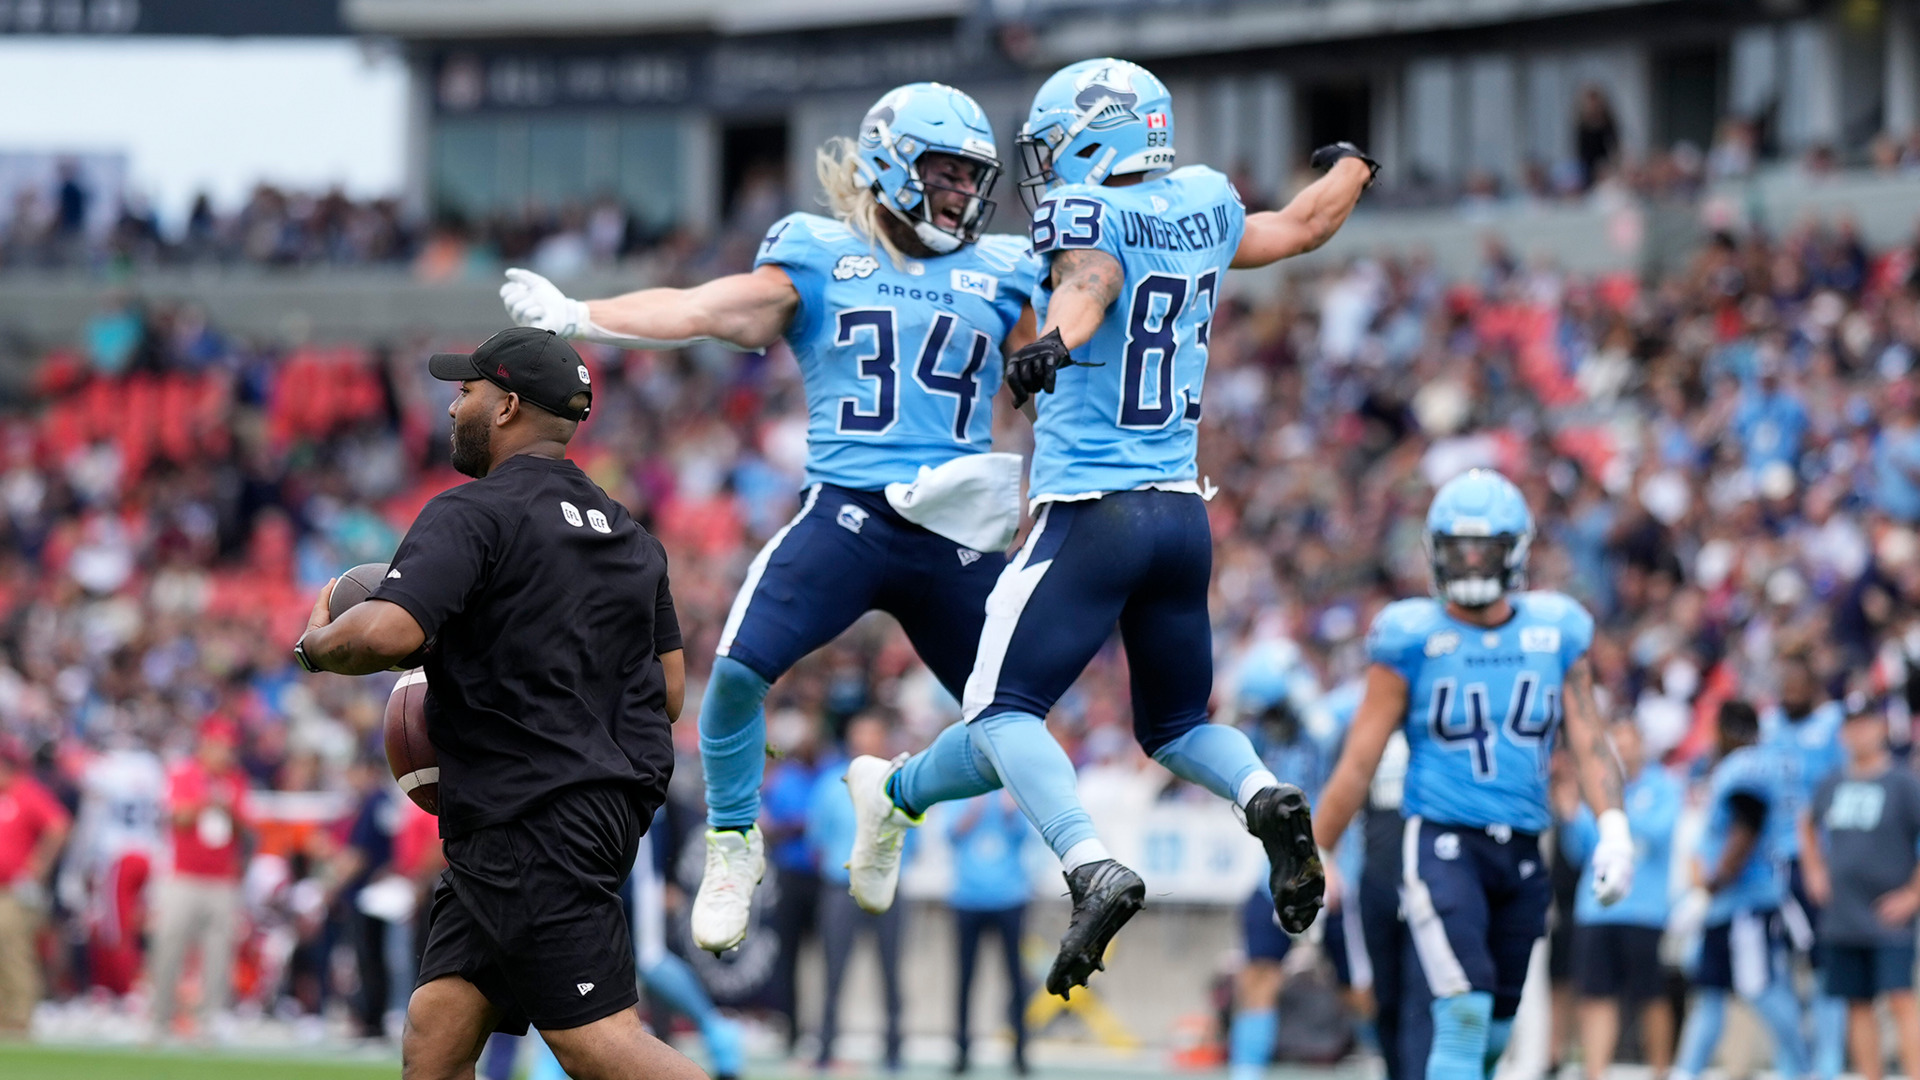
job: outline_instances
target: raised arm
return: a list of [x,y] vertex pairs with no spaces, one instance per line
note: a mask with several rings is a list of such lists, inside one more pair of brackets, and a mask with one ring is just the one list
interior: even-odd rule
[[1364,157],[1348,156],[1336,159],[1326,174],[1304,189],[1280,210],[1248,214],[1245,230],[1230,266],[1237,268],[1256,268],[1324,246],[1345,222],[1373,177],[1374,168]]
[[1388,742],[1406,715],[1409,691],[1405,678],[1387,664],[1375,663],[1369,666],[1364,694],[1347,735],[1345,747],[1322,794],[1320,803],[1313,813],[1313,827],[1317,846],[1332,852],[1361,806]]
[[500,295],[517,324],[551,330],[564,336],[591,340],[627,348],[673,348],[700,341],[713,341],[744,350],[763,349],[781,338],[799,305],[799,294],[785,270],[769,263],[748,273],[726,276],[688,289],[652,288],[605,299],[582,301],[571,299],[545,278],[525,269],[509,269]]

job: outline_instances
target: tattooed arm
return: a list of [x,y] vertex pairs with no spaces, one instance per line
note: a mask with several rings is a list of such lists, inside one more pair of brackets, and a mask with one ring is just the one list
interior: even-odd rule
[[1091,340],[1109,308],[1119,295],[1123,284],[1124,272],[1118,260],[1104,251],[1089,249],[1071,249],[1058,252],[1052,259],[1053,296],[1048,306],[1047,321],[1040,334],[1057,328],[1067,349],[1077,349]]
[[1622,808],[1622,779],[1619,764],[1594,698],[1590,660],[1582,656],[1567,672],[1563,696],[1567,745],[1583,795],[1596,815],[1608,810]]

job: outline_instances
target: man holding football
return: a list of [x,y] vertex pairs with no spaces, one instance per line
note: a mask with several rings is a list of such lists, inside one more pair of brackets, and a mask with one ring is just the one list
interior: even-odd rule
[[401,542],[385,579],[367,600],[329,619],[330,582],[294,652],[306,670],[360,675],[388,669],[425,648],[426,719],[439,770],[440,831],[449,865],[433,892],[424,956],[407,1014],[402,1067],[409,1080],[469,1077],[489,1032],[538,1029],[575,1079],[638,1075],[683,1080],[703,1075],[690,1061],[644,1031],[636,1012],[634,953],[619,896],[648,823],[663,800],[672,766],[670,715],[681,673],[680,643],[662,546],[564,455],[567,444],[591,407],[591,375],[572,346],[549,331],[518,327],[496,334],[471,354],[437,354],[429,363],[433,376],[460,384],[451,407],[453,465],[475,479],[430,500]]

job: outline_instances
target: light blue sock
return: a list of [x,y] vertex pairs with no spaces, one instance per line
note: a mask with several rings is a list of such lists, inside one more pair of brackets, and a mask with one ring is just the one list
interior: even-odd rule
[[1434,1000],[1431,1007],[1434,1023],[1426,1080],[1484,1080],[1483,1065],[1488,1045],[1493,1001],[1491,993],[1475,991]]
[[1275,1008],[1241,1010],[1233,1016],[1229,1034],[1230,1080],[1260,1080],[1271,1062],[1279,1027],[1279,1015]]
[[966,724],[972,745],[983,753],[1028,820],[1034,825],[1050,848],[1064,860],[1068,851],[1082,841],[1097,839],[1097,832],[1077,796],[1077,779],[1071,761],[1037,716],[1020,713],[1002,713]]
[[937,803],[969,798],[999,789],[1001,782],[991,762],[973,742],[965,723],[955,723],[943,730],[930,746],[908,759],[889,781],[888,791],[896,807],[912,817],[920,816]]
[[1801,1004],[1787,979],[1775,977],[1760,995],[1750,999],[1750,1003],[1766,1024],[1773,1036],[1775,1069],[1781,1078],[1807,1077],[1810,1064],[1808,1047],[1801,1027],[1802,1015]]
[[744,1065],[744,1038],[737,1024],[719,1012],[691,967],[677,955],[668,952],[664,957],[640,974],[640,980],[647,992],[661,1003],[693,1020],[700,1029],[707,1050],[711,1075],[718,1077],[738,1077]]
[[1155,750],[1152,755],[1155,760],[1177,776],[1199,785],[1231,802],[1237,802],[1241,785],[1253,774],[1266,768],[1245,734],[1236,728],[1221,724],[1206,723],[1197,726]]
[[[1702,989],[1697,991],[1692,1009],[1687,1014],[1675,1063],[1675,1071],[1690,1077],[1697,1077],[1707,1068],[1718,1046],[1724,1029],[1727,1000],[1726,991],[1718,989]],[[1788,1074],[1782,1069],[1782,1076],[1788,1080],[1799,1074]]]
[[716,1009],[694,972],[680,957],[669,952],[655,964],[640,973],[640,980],[649,995],[668,1007],[688,1017],[703,1027],[709,1017],[716,1014]]
[[1511,1040],[1514,1017],[1490,1020],[1488,1045],[1483,1060],[1483,1071],[1486,1077],[1491,1078],[1500,1059]]
[[708,823],[711,828],[745,828],[755,823],[759,812],[759,793],[764,773],[766,731],[763,703],[771,684],[742,663],[720,656],[715,663],[703,697],[699,719],[700,747],[708,808]]
[[1812,1003],[1814,1047],[1813,1052],[1813,1073],[1821,1080],[1835,1080],[1843,1070],[1848,1026],[1847,1003],[1842,999],[1823,993],[1816,993]]

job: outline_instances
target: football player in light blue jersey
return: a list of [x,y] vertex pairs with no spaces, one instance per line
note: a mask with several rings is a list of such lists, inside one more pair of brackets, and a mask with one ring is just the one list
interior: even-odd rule
[[971,97],[944,84],[916,83],[891,90],[866,113],[857,139],[832,139],[820,153],[818,169],[835,217],[798,213],[776,222],[759,250],[754,270],[689,289],[652,289],[583,304],[525,270],[510,270],[502,295],[517,322],[632,348],[668,348],[706,339],[749,350],[786,340],[801,369],[809,412],[807,474],[800,511],[755,557],[725,623],[699,717],[709,817],[707,866],[692,912],[692,934],[701,946],[717,953],[741,943],[749,929],[752,893],[765,868],[764,844],[757,826],[765,744],[764,699],[771,683],[802,657],[832,640],[869,609],[893,613],[935,676],[958,698],[972,666],[989,594],[1019,522],[1019,457],[990,453],[992,401],[1002,380],[1002,351],[1032,341],[1034,318],[1028,305],[1039,266],[1024,238],[981,235],[994,204],[986,197],[1000,168],[990,124]]
[[[1822,783],[1845,766],[1846,755],[1839,736],[1847,713],[1840,701],[1821,699],[1821,685],[1808,658],[1800,653],[1778,657],[1776,664],[1780,683],[1777,703],[1759,712],[1761,748],[1776,755],[1795,778],[1788,791],[1793,802],[1786,814],[1797,821]],[[1797,828],[1776,835],[1787,871],[1792,904],[1783,909],[1790,940],[1808,953],[1816,975],[1824,969],[1825,952],[1819,948],[1814,929],[1819,923],[1819,907],[1807,892],[1801,869]],[[1843,1069],[1847,1029],[1847,1004],[1826,992],[1824,978],[1815,977],[1811,1008],[1813,1036],[1812,1067],[1817,1080],[1833,1080]]]
[[1346,219],[1373,175],[1373,164],[1348,143],[1322,149],[1313,160],[1329,172],[1280,211],[1248,215],[1221,173],[1201,167],[1174,170],[1174,109],[1165,85],[1138,65],[1105,58],[1069,65],[1041,85],[1022,133],[1030,190],[1042,193],[1030,230],[1046,270],[1036,300],[1045,335],[1009,358],[1006,377],[1016,403],[1037,395],[1036,447],[1030,487],[1037,523],[993,590],[977,657],[962,702],[966,723],[905,764],[860,759],[848,770],[861,825],[851,860],[853,894],[872,911],[892,903],[902,833],[929,805],[1005,785],[1062,862],[1075,907],[1047,988],[1063,996],[1097,970],[1108,941],[1144,902],[1144,882],[1107,852],[1077,796],[1073,766],[1042,719],[1118,627],[1130,660],[1134,731],[1143,748],[1174,773],[1234,802],[1269,852],[1277,911],[1289,931],[1302,931],[1318,912],[1323,882],[1302,794],[1270,773],[1240,730],[1207,721],[1212,679],[1212,636],[1207,605],[1212,540],[1193,458],[1210,318],[1228,267],[1261,266],[1323,245]]
[[1585,798],[1598,815],[1592,886],[1601,903],[1615,903],[1631,888],[1634,852],[1613,754],[1593,697],[1589,651],[1594,620],[1577,602],[1556,592],[1520,592],[1535,526],[1519,489],[1495,472],[1475,469],[1441,486],[1427,515],[1426,532],[1436,596],[1398,601],[1379,612],[1369,633],[1367,687],[1341,757],[1315,815],[1315,836],[1330,851],[1360,808],[1392,733],[1404,729],[1409,755],[1404,789],[1401,900],[1421,968],[1433,997],[1431,1046],[1425,1058],[1427,1080],[1476,1080],[1489,1074],[1508,1042],[1534,944],[1544,934],[1551,889],[1537,836],[1552,824],[1547,784],[1549,758],[1563,726]]
[[1707,1068],[1723,1032],[1728,992],[1737,992],[1750,1003],[1772,1032],[1777,1073],[1785,1080],[1799,1080],[1809,1074],[1808,1048],[1800,1028],[1800,1009],[1792,984],[1780,912],[1788,894],[1781,833],[1795,831],[1797,823],[1788,811],[1796,799],[1797,776],[1779,755],[1757,746],[1760,730],[1756,711],[1743,700],[1723,702],[1717,717],[1719,759],[1712,770],[1707,822],[1695,853],[1698,879],[1710,896],[1694,979],[1695,999],[1684,1026],[1672,1079],[1693,1080]]

